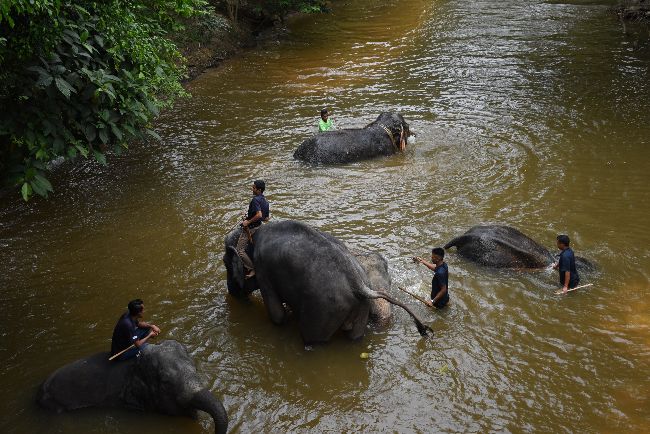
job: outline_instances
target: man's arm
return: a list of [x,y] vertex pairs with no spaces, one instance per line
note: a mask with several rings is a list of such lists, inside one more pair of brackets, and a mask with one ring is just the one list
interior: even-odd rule
[[569,287],[570,277],[571,274],[570,271],[565,271],[564,274],[564,281],[563,292],[567,292]]
[[440,290],[431,302],[432,306],[433,305],[439,301],[447,292],[447,287],[446,285],[442,285]]
[[262,212],[260,209],[254,216],[247,220],[243,220],[245,221],[241,224],[245,227],[246,227],[255,222],[261,219],[262,219]]
[[148,328],[156,332],[156,336],[158,334],[160,334],[160,330],[155,324],[151,324],[143,321],[138,321],[138,327],[141,328]]
[[436,265],[427,261],[420,257],[416,257],[412,259],[414,262],[419,263],[424,265],[428,268],[433,271],[435,271],[436,267]]

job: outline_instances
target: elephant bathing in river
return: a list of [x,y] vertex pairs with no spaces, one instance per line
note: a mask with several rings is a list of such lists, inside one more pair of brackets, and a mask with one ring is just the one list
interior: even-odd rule
[[294,153],[294,158],[313,164],[336,164],[352,162],[381,156],[390,155],[404,150],[409,136],[411,135],[408,124],[400,114],[385,112],[380,114],[376,120],[363,128],[334,130],[319,133],[301,143]]
[[[242,264],[234,248],[241,229],[236,229],[226,236],[224,261],[227,271],[228,289],[231,294],[239,296],[248,294],[259,287],[267,311],[272,321],[277,324],[284,323],[287,314],[285,304],[298,316],[300,332],[305,345],[326,342],[339,329],[346,330],[350,338],[355,339],[362,337],[371,314],[385,315],[385,305],[373,304],[374,300],[381,299],[404,308],[414,320],[420,334],[425,337],[431,329],[420,321],[410,309],[384,292],[387,288],[372,288],[373,283],[390,283],[385,262],[381,257],[359,254],[359,259],[339,240],[300,222],[292,221],[266,223],[253,234],[255,278],[244,280]],[[362,263],[374,271],[369,277]]]
[[[473,227],[464,234],[453,239],[444,246],[445,250],[456,246],[459,255],[485,266],[500,268],[527,268],[532,269],[549,267],[557,260],[550,251],[515,228],[501,225],[480,225]],[[594,267],[587,259],[576,257],[576,264],[579,269],[590,270]]]
[[173,415],[196,416],[196,410],[206,411],[214,420],[216,433],[227,433],[228,419],[222,403],[209,392],[197,373],[196,369],[184,346],[175,341],[168,340],[156,345],[148,345],[142,349],[140,357],[122,361],[109,361],[109,352],[103,352],[73,362],[58,369],[41,385],[38,392],[37,401],[42,407],[60,412],[89,407],[119,407],[136,410],[153,411]]

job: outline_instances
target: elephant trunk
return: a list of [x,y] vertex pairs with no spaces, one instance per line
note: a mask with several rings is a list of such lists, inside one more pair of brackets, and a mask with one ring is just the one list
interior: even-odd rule
[[204,411],[212,416],[214,421],[216,434],[226,434],[228,425],[228,416],[222,403],[210,393],[207,389],[203,389],[195,394],[188,404],[196,409]]
[[402,308],[412,317],[421,336],[427,336],[429,332],[433,333],[433,330],[428,326],[423,323],[414,312],[409,309],[406,305],[391,297],[386,293],[382,291],[374,291],[367,287],[365,291],[367,298],[372,299],[378,299],[380,298],[385,300],[392,304],[399,306]]

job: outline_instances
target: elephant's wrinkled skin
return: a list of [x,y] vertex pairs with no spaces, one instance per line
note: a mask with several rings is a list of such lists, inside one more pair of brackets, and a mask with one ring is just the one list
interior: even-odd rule
[[102,352],[71,363],[60,368],[41,384],[38,392],[37,401],[42,407],[60,412],[89,407],[117,407],[145,411],[153,411],[171,415],[195,416],[197,410],[205,411],[213,417],[215,425],[215,432],[221,434],[227,432],[228,418],[222,403],[211,394],[200,379],[195,367],[184,346],[175,341],[168,340],[156,345],[149,345],[141,351],[141,356],[125,361],[108,361],[109,352]]
[[347,330],[350,338],[357,339],[364,335],[371,310],[385,316],[385,306],[371,303],[376,299],[382,299],[402,307],[412,316],[421,335],[425,336],[430,328],[424,325],[407,307],[379,289],[371,289],[372,281],[381,284],[390,284],[384,259],[370,254],[361,259],[362,264],[374,270],[370,277],[358,260],[341,241],[300,222],[283,221],[268,223],[257,230],[253,237],[255,247],[253,257],[256,274],[255,278],[245,281],[241,275],[243,271],[240,260],[234,251],[239,229],[228,234],[225,241],[226,253],[223,258],[227,269],[229,291],[235,295],[244,295],[259,287],[269,316],[274,323],[281,324],[286,320],[285,302],[298,317],[300,331],[305,345],[327,341],[339,329]]
[[294,153],[294,158],[313,164],[340,164],[394,154],[399,151],[403,151],[410,133],[409,125],[400,114],[388,112],[380,113],[376,120],[363,128],[355,129],[345,129],[322,132],[302,142]]
[[[473,227],[464,234],[453,239],[444,246],[445,250],[455,246],[459,255],[485,266],[500,268],[547,268],[557,260],[550,251],[515,228],[501,225],[480,225]],[[589,261],[583,258],[576,257],[576,264],[579,269],[589,270],[594,267]]]

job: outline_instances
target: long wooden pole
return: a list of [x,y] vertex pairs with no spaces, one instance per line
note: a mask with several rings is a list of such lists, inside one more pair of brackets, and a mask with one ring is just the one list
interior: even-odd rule
[[410,295],[421,302],[430,307],[426,300],[425,300],[417,295],[412,293],[405,289],[401,287],[398,287],[400,290]]
[[129,350],[136,347],[135,344],[133,344],[118,353],[117,353],[109,358],[108,360],[111,361]]
[[[567,290],[567,292],[576,291],[574,290],[581,289],[587,287],[593,286],[593,284],[589,283],[591,284],[586,284],[572,288]],[[557,296],[565,293],[561,290],[557,291],[555,293]]]

